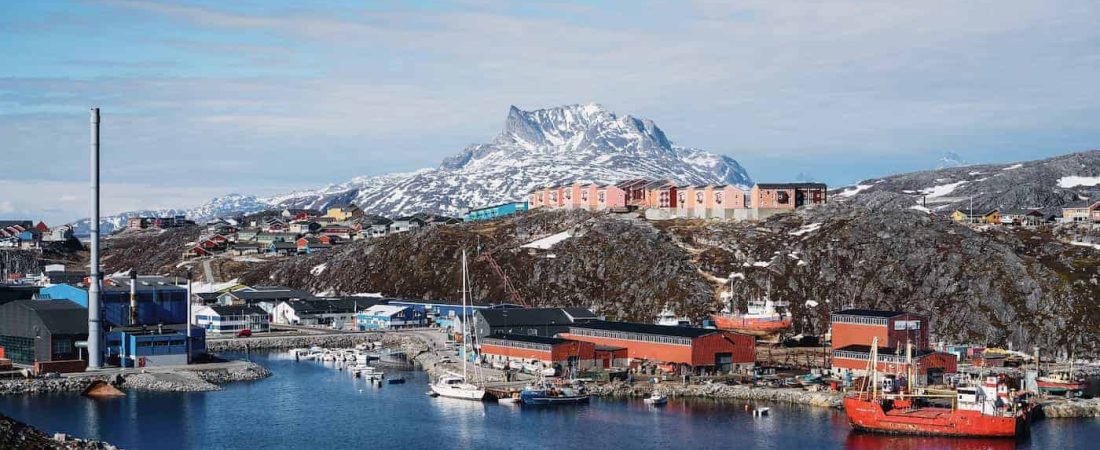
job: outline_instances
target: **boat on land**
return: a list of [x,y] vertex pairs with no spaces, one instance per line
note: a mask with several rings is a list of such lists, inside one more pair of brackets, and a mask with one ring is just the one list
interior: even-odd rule
[[[431,390],[439,396],[451,398],[483,401],[486,394],[485,388],[468,382],[468,366],[467,345],[469,333],[467,320],[462,320],[462,335],[461,358],[462,372],[461,376],[454,375],[442,377],[431,385]],[[462,310],[466,312],[467,295],[469,291],[467,260],[465,251],[463,251],[461,263],[462,273]]]
[[749,300],[745,313],[736,313],[732,305],[721,312],[710,317],[717,329],[754,333],[773,333],[788,329],[792,326],[792,319],[788,311],[789,302],[764,299]]
[[[1032,406],[1025,396],[1017,397],[1000,377],[988,377],[979,384],[958,387],[952,396],[912,394],[912,386],[906,390],[895,376],[880,377],[878,370],[878,339],[874,338],[867,368],[869,375],[861,390],[843,397],[844,410],[853,428],[861,431],[900,434],[969,437],[996,437],[1013,438],[1027,433]],[[911,345],[907,345],[906,359],[910,374],[905,379],[912,380],[912,360]],[[932,403],[937,400],[949,400],[949,406],[939,406]]]
[[1085,391],[1088,387],[1088,382],[1087,378],[1075,374],[1072,361],[1068,370],[1042,373],[1036,380],[1037,389],[1041,392],[1056,395],[1071,395]]

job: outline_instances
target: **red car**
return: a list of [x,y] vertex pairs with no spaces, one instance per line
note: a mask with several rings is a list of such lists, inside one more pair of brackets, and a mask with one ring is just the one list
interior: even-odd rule
[[253,332],[249,329],[243,329],[238,332],[236,336],[240,338],[243,337],[251,337]]

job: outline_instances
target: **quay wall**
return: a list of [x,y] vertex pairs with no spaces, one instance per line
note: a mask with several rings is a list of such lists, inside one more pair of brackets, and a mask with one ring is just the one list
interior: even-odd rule
[[1050,418],[1100,417],[1100,398],[1094,398],[1092,399],[1076,399],[1070,400],[1062,399],[1049,400],[1043,403],[1043,413],[1045,417]]

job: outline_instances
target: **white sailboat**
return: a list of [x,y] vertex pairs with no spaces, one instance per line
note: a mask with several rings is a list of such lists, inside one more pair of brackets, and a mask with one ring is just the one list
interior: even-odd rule
[[468,287],[468,279],[466,254],[463,250],[462,261],[462,310],[464,316],[462,322],[462,345],[461,352],[462,376],[455,375],[442,377],[431,385],[431,390],[440,396],[452,398],[474,400],[482,400],[485,396],[485,389],[468,382],[467,369],[468,358],[466,352],[469,333],[468,322],[465,318]]

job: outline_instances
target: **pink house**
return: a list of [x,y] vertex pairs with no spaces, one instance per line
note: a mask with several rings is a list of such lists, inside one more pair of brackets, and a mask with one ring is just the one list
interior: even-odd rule
[[595,188],[596,194],[596,209],[599,210],[626,208],[627,204],[626,192],[622,189],[615,185],[601,185]]

